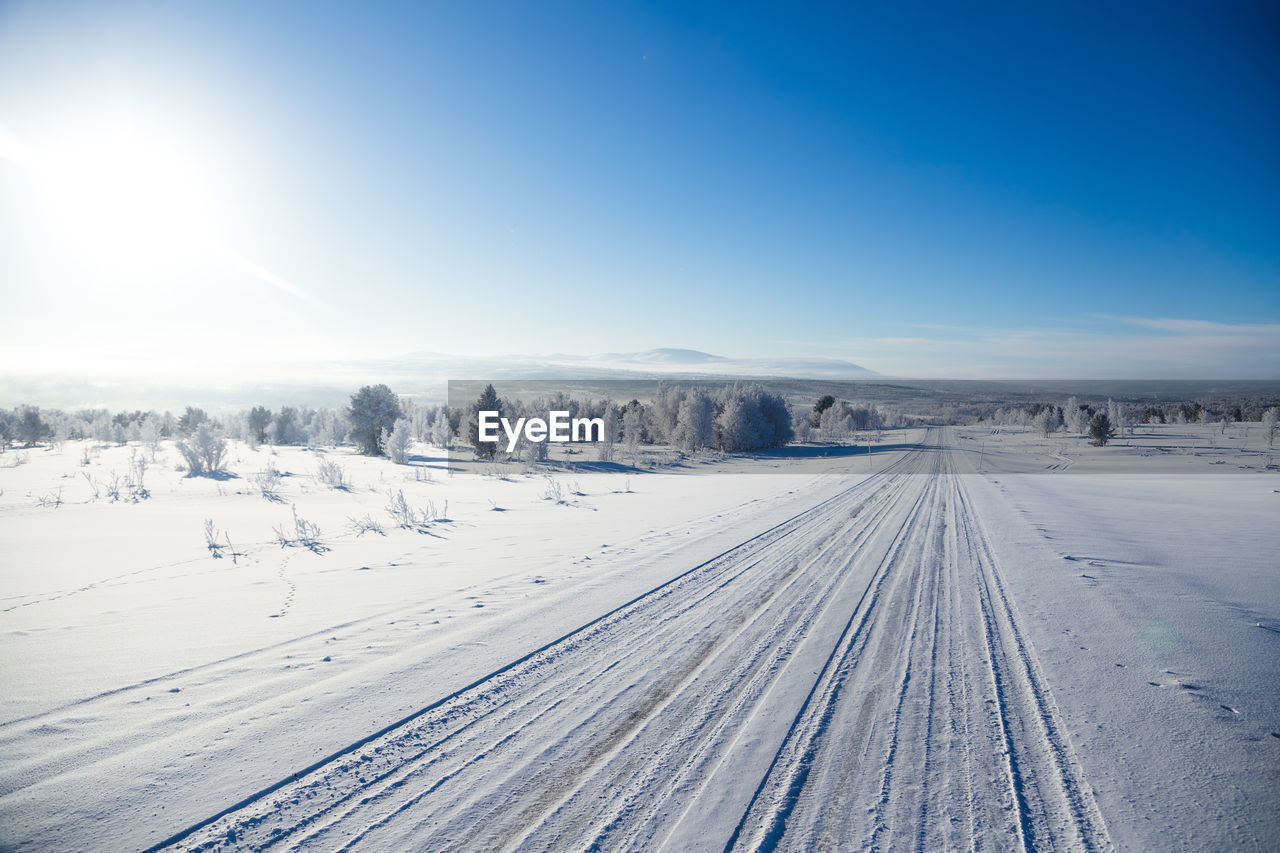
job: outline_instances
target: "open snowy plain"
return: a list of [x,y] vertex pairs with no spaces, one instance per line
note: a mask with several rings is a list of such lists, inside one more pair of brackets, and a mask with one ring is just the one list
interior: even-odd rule
[[[582,473],[448,463],[441,451],[419,446],[410,466],[339,451],[233,446],[228,478],[184,477],[171,444],[157,451],[74,442],[0,454],[0,848],[16,850],[258,849],[585,850],[1115,849],[1278,850],[1280,845],[1280,468],[1257,424],[1143,427],[1101,449],[1078,437],[971,427],[899,431],[869,456],[800,447],[762,457],[713,459],[653,470]],[[148,496],[109,493],[142,456]],[[337,489],[317,476],[321,461],[338,462],[348,483]],[[401,496],[418,518],[400,527],[386,508]]]

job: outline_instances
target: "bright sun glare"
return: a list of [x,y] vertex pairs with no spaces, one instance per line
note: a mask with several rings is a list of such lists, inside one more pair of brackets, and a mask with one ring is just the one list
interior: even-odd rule
[[114,287],[126,279],[138,287],[149,281],[163,285],[184,268],[212,262],[305,301],[313,301],[306,291],[257,262],[238,253],[227,244],[229,217],[221,182],[197,149],[174,135],[126,119],[83,127],[37,146],[0,127],[0,159],[19,166],[30,178],[40,216],[53,245],[61,252],[112,276]]
[[222,206],[217,186],[200,160],[165,135],[121,122],[76,135],[73,139],[36,152],[30,164],[56,240],[68,249],[85,255],[90,261],[117,272],[142,273],[206,259],[216,252],[222,226]]

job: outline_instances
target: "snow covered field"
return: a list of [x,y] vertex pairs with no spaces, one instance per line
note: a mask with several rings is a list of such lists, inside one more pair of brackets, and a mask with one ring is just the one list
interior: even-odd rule
[[[1260,428],[1149,426],[1102,449],[1072,437],[966,428],[905,432],[866,457],[786,453],[646,472],[594,474],[446,473],[443,453],[422,447],[410,466],[333,451],[233,447],[230,479],[185,478],[168,443],[144,476],[149,498],[112,501],[103,485],[149,451],[79,443],[0,454],[0,848],[25,850],[246,848],[489,849],[1017,849],[1274,849],[1280,845],[1280,567],[1280,478]],[[320,527],[314,547],[278,545],[275,527],[295,539],[295,515]],[[430,522],[399,528],[385,508],[400,494]],[[336,490],[316,478],[321,458],[340,463],[351,485]],[[357,535],[351,520],[369,518],[384,528]]]

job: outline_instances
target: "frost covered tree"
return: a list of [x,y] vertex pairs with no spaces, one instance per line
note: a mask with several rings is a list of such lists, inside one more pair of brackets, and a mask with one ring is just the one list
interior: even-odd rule
[[159,419],[153,414],[148,414],[143,420],[139,429],[139,441],[149,450],[153,462],[159,447],[161,429]]
[[794,438],[790,414],[783,399],[778,395],[765,391],[761,386],[736,384],[726,389],[720,396],[719,410],[715,419],[715,444],[718,449],[729,452],[746,452],[785,445]]
[[648,433],[651,441],[678,446],[682,443],[677,435],[681,406],[690,393],[680,386],[669,386],[661,381],[646,412]]
[[376,455],[380,452],[380,442],[383,431],[391,429],[402,416],[402,412],[399,399],[386,384],[364,386],[352,396],[346,413],[350,425],[348,434],[361,454]]
[[391,430],[383,430],[380,442],[384,454],[396,464],[407,464],[413,439],[411,422],[407,419],[399,418]]
[[452,432],[447,409],[442,407],[436,414],[433,420],[428,439],[433,446],[449,449],[452,437]]
[[620,434],[619,413],[618,406],[611,401],[605,400],[602,414],[603,422],[603,433],[601,441],[597,442],[597,460],[603,462],[610,462],[614,461],[615,447]]
[[1116,436],[1124,437],[1126,425],[1123,406],[1108,398],[1107,407],[1107,415]]
[[298,423],[298,413],[296,409],[288,406],[281,408],[275,419],[272,429],[272,442],[277,445],[292,445],[298,443],[300,437]]
[[792,428],[795,440],[802,442],[808,442],[812,428],[811,417],[812,412],[800,409],[792,412]]
[[1087,418],[1086,411],[1080,405],[1076,397],[1072,395],[1063,407],[1063,414],[1066,427],[1071,433],[1083,434],[1087,426]]
[[1098,410],[1090,421],[1088,433],[1094,446],[1104,446],[1115,434],[1108,413]]
[[711,446],[714,440],[714,428],[715,408],[714,403],[704,390],[695,388],[686,394],[678,405],[676,423],[670,440],[688,454]]
[[187,406],[184,413],[178,420],[178,427],[185,434],[192,434],[201,424],[209,423],[209,418],[207,414],[203,409],[195,407]]
[[633,401],[623,410],[621,426],[622,438],[625,449],[633,464],[635,463],[644,431],[643,424],[643,409],[638,401]]
[[729,452],[747,451],[759,446],[760,438],[758,430],[758,421],[754,418],[746,402],[739,396],[731,395],[725,401],[715,420],[717,448]]
[[1280,421],[1280,410],[1276,407],[1271,407],[1263,412],[1261,420],[1264,432],[1268,439],[1268,446],[1273,448],[1277,432],[1277,426]]
[[1062,417],[1055,407],[1051,406],[1046,406],[1033,418],[1033,425],[1035,429],[1047,438],[1058,429],[1062,421]]
[[812,427],[816,428],[820,426],[823,414],[837,403],[835,397],[829,394],[821,397],[815,402],[809,417],[810,423]]
[[21,407],[18,411],[15,419],[14,430],[17,440],[29,446],[33,446],[53,433],[50,426],[41,415],[40,410],[35,406],[26,405]]

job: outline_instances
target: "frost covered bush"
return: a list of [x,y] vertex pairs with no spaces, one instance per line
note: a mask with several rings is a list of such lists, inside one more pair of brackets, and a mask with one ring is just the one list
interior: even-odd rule
[[347,412],[350,425],[349,436],[363,455],[377,455],[380,451],[380,440],[384,431],[391,430],[403,415],[399,399],[386,384],[365,386],[352,396]]
[[284,525],[275,526],[274,531],[277,541],[282,547],[302,547],[317,553],[323,553],[329,549],[320,542],[321,532],[320,528],[315,524],[298,516],[295,504],[291,505],[293,524],[293,529],[291,533]]
[[207,424],[201,423],[196,429],[195,434],[187,440],[179,440],[176,445],[185,462],[190,476],[205,475],[221,472],[225,461],[227,446],[225,439],[210,429]]
[[263,470],[253,475],[250,480],[265,499],[272,501],[280,500],[278,492],[281,481],[283,475],[269,458]]
[[316,478],[320,483],[332,489],[346,491],[350,489],[350,483],[347,479],[345,469],[336,461],[320,458]]
[[428,500],[424,508],[415,508],[409,505],[401,490],[388,491],[388,504],[385,508],[398,527],[423,532],[432,521],[443,520],[447,517],[448,501],[445,502],[443,511],[438,509],[433,501]]

